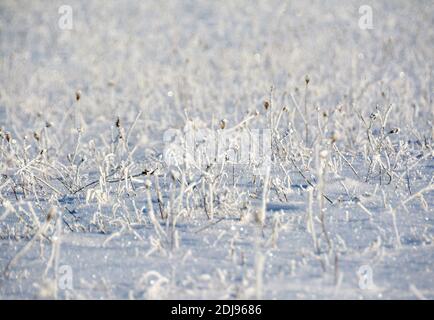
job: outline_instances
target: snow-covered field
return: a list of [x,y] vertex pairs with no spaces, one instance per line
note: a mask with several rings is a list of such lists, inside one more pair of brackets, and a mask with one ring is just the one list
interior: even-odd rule
[[143,299],[434,299],[434,114],[433,99],[434,5],[433,1],[192,1],[0,1],[0,298]]

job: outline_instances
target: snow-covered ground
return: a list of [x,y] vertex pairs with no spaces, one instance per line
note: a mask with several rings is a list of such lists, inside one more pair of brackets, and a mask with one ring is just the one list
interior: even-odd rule
[[433,99],[434,5],[432,1],[235,1],[0,1],[0,299],[34,298],[155,299],[413,299],[434,298],[434,114]]

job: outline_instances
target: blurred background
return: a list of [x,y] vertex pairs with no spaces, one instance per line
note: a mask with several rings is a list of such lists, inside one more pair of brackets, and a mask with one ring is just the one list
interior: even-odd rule
[[[312,107],[333,108],[340,104],[350,107],[354,104],[371,112],[377,103],[383,103],[382,92],[387,92],[388,102],[398,104],[399,111],[429,115],[432,104],[434,35],[434,6],[432,1],[318,1],[69,1],[1,1],[0,6],[0,79],[0,124],[12,131],[17,128],[37,129],[49,121],[60,134],[69,123],[63,118],[75,101],[75,92],[81,89],[82,96],[79,107],[87,132],[109,132],[107,121],[114,123],[118,115],[122,121],[131,123],[140,109],[144,112],[134,138],[150,145],[161,138],[163,129],[182,125],[186,108],[189,114],[208,120],[226,118],[235,124],[248,111],[260,108],[272,85],[279,104],[290,104],[287,92],[301,98],[306,74],[311,79],[309,97]],[[370,29],[359,27],[364,14],[359,7],[368,5],[372,10],[372,25]],[[65,14],[59,10],[64,4],[71,9],[71,29],[61,28]]]

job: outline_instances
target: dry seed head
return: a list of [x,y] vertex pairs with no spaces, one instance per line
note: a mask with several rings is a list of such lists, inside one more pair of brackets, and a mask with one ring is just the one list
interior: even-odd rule
[[305,78],[306,87],[309,83],[310,81],[309,75],[306,75]]
[[222,119],[220,122],[220,127],[222,130],[225,129],[227,121],[225,120],[227,119]]
[[399,132],[401,130],[398,128],[394,128],[390,130],[389,133],[390,134],[395,134]]
[[333,144],[334,143],[339,140],[341,139],[341,135],[340,132],[336,131],[333,131],[331,136],[331,140]]
[[268,101],[264,101],[263,105],[264,105],[265,110],[268,110],[270,107],[270,103]]
[[50,221],[56,217],[56,211],[54,207],[50,208],[50,209],[47,215],[47,221]]

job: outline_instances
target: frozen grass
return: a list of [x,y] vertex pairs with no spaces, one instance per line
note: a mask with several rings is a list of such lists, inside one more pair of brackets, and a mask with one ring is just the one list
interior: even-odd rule
[[[430,1],[413,3],[380,1],[373,4],[374,27],[371,31],[358,28],[360,1],[258,2],[131,1],[127,2],[69,1],[74,13],[73,31],[58,29],[58,7],[65,3],[4,1],[0,5],[0,174],[0,298],[181,298],[192,299],[281,298],[434,298],[433,249],[434,226],[433,95],[434,7]],[[169,128],[204,134],[205,141],[221,135],[227,138],[218,155],[207,153],[201,140],[196,147],[204,152],[206,164],[188,156],[180,166],[166,163],[164,138]],[[270,164],[256,158],[242,166],[231,161],[244,148],[242,137],[258,129],[269,129]],[[65,265],[72,271],[73,287],[66,290],[60,285]],[[188,141],[179,136],[170,147],[187,148]],[[372,271],[373,283],[364,277],[366,268]]]

